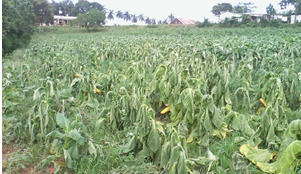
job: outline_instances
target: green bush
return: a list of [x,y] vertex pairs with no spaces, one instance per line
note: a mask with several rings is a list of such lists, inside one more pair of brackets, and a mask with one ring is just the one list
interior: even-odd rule
[[203,22],[198,22],[196,23],[197,27],[201,28],[204,27],[210,27],[211,25],[211,24],[208,19],[209,18],[205,18]]
[[35,16],[33,6],[28,0],[3,0],[2,3],[3,10],[2,11],[2,56],[4,56],[10,53],[14,50],[18,48],[20,48],[28,44],[34,31],[34,20]]

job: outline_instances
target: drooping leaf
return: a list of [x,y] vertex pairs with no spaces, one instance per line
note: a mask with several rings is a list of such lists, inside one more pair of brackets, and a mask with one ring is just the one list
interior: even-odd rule
[[85,145],[83,144],[87,141],[86,140],[76,129],[74,129],[70,131],[68,135],[68,137],[69,137],[76,141],[78,144],[83,145]]
[[257,165],[262,171],[269,173],[273,173],[278,172],[276,173],[281,174],[294,173],[295,169],[300,163],[298,165],[297,159],[301,157],[301,141],[295,140],[297,141],[292,142],[283,152],[284,153],[279,154],[278,157],[277,161],[273,163],[270,163],[258,162]]
[[91,141],[88,141],[88,149],[89,153],[95,155],[96,157],[97,153],[96,149],[94,145]]
[[123,153],[127,153],[131,151],[136,147],[136,143],[137,139],[136,136],[133,136],[128,143],[120,147],[123,149]]
[[157,150],[158,150],[160,146],[160,137],[157,129],[155,124],[155,120],[153,120],[152,123],[152,128],[148,136],[147,143],[150,149],[151,149],[155,154]]
[[44,169],[49,165],[50,165],[51,161],[52,163],[55,158],[55,155],[51,155],[49,156],[45,159],[40,162],[36,167],[35,169],[36,173],[38,171],[40,171]]
[[62,134],[62,133],[56,130],[53,131],[46,135],[46,137],[51,136],[55,138],[63,138],[67,135],[66,134]]
[[75,144],[74,144],[67,150],[70,155],[72,159],[78,160],[79,158],[79,152],[78,147],[76,142]]
[[57,124],[67,132],[69,131],[70,127],[70,123],[69,119],[64,116],[63,114],[59,113],[57,113],[56,116],[56,120]]
[[64,149],[63,152],[64,150],[64,156],[66,164],[67,164],[68,168],[73,169],[74,165],[74,162],[71,157],[68,151]]
[[255,164],[257,164],[259,162],[266,163],[273,158],[274,154],[268,151],[270,150],[266,149],[257,149],[247,144],[243,144],[239,149],[239,150],[244,156]]
[[181,151],[179,154],[179,160],[177,166],[177,172],[182,174],[186,174],[187,172],[186,168],[185,165],[186,167],[185,162],[184,153]]
[[64,89],[58,92],[58,96],[60,100],[67,99],[71,98],[72,96],[71,91],[72,93],[72,89],[70,88],[66,88],[68,89]]
[[170,146],[170,142],[165,142],[162,147],[161,152],[160,166],[163,167],[166,165],[169,160],[170,156],[171,147]]

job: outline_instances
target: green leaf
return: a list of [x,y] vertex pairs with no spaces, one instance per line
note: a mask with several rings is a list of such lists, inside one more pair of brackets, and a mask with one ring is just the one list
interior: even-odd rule
[[68,137],[69,137],[76,141],[78,144],[83,145],[85,145],[83,144],[87,141],[86,140],[76,129],[74,129],[70,131],[68,135]]
[[171,151],[171,155],[169,160],[169,164],[172,165],[174,165],[175,162],[178,161],[179,156],[180,152],[179,148],[180,147],[177,146],[173,147]]
[[63,114],[59,113],[57,113],[56,116],[56,121],[59,126],[64,129],[64,131],[68,132],[70,127],[70,123],[69,119],[64,116]]
[[89,153],[94,155],[96,158],[97,153],[96,149],[94,145],[91,141],[88,141],[88,149]]
[[41,94],[40,94],[39,90],[43,88],[44,87],[41,87],[39,88],[34,91],[33,98],[33,100],[36,100],[40,98]]
[[203,157],[200,157],[196,158],[189,158],[184,161],[195,164],[196,166],[200,166],[205,165],[210,161],[208,158]]
[[48,156],[46,159],[45,159],[40,162],[36,167],[35,169],[36,173],[38,171],[44,170],[55,158],[55,156],[53,155]]
[[93,98],[89,98],[89,99],[86,104],[88,106],[92,108],[97,108],[99,105],[99,103],[97,99]]
[[49,85],[50,89],[49,90],[49,94],[50,96],[54,96],[55,95],[54,88],[54,82],[50,81],[47,81],[47,82]]
[[68,151],[64,149],[63,152],[64,150],[64,156],[66,164],[67,164],[68,168],[73,169],[74,165],[74,162],[71,157]]
[[268,151],[270,150],[266,149],[257,149],[247,144],[243,144],[239,149],[239,150],[244,156],[255,164],[257,164],[259,162],[266,163],[273,158],[274,154]]
[[228,90],[225,94],[225,100],[227,104],[231,105],[232,103],[230,96],[230,92]]
[[67,99],[71,98],[72,96],[71,91],[72,93],[72,89],[70,88],[66,89],[64,89],[58,92],[58,96],[60,100]]
[[72,159],[78,160],[79,158],[79,152],[78,147],[76,142],[75,144],[68,149],[68,153],[69,153]]
[[162,147],[161,153],[160,166],[163,167],[168,163],[170,156],[170,152],[171,148],[170,146],[170,142],[165,142]]
[[160,146],[160,138],[157,128],[156,130],[155,120],[153,120],[152,123],[152,128],[149,134],[147,141],[147,143],[150,149],[151,149],[155,154],[157,150],[158,150]]
[[131,151],[136,147],[136,143],[137,139],[136,136],[133,136],[130,141],[126,144],[121,146],[122,150],[123,148],[123,153],[127,153]]
[[46,135],[46,139],[48,136],[51,136],[55,138],[63,138],[67,135],[66,134],[62,134],[62,133],[56,130],[53,131]]
[[297,141],[292,142],[284,151],[284,152],[278,155],[278,158],[276,162],[272,163],[270,163],[258,162],[257,165],[262,171],[269,173],[273,173],[278,172],[276,173],[281,174],[294,173],[294,169],[299,165],[297,161],[299,161],[297,159],[301,157],[301,141],[295,140]]
[[177,166],[177,172],[181,174],[186,174],[187,172],[185,165],[184,153],[181,151],[179,155],[179,160]]

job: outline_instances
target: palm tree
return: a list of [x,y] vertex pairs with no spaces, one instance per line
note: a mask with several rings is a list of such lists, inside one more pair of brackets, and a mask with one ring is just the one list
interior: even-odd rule
[[154,18],[152,19],[151,20],[151,24],[154,24],[152,25],[156,24],[156,19]]
[[107,18],[107,19],[112,20],[114,20],[114,11],[113,10],[109,10],[109,12]]
[[119,18],[123,19],[124,15],[123,17],[123,12],[119,11],[117,11],[116,17]]
[[175,17],[171,12],[170,15],[166,18],[168,18],[170,24],[175,18]]
[[140,14],[138,17],[139,22],[140,21],[144,21],[145,19],[143,14]]
[[152,22],[148,16],[145,20],[145,24],[150,25]]
[[126,21],[130,21],[131,20],[131,16],[128,11],[123,14],[123,19]]
[[131,15],[131,22],[136,23],[137,23],[138,20],[136,15],[134,14],[135,15]]

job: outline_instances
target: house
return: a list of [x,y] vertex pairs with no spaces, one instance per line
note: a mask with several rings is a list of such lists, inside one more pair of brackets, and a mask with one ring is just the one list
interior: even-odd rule
[[78,17],[72,16],[64,16],[54,15],[54,26],[60,26],[67,25],[71,19],[72,20],[73,20],[77,18]]
[[187,25],[194,24],[198,21],[192,20],[188,20],[180,18],[176,18],[169,24],[182,24]]
[[251,20],[252,21],[256,22],[260,22],[260,18],[265,17],[263,18],[267,19],[267,15],[265,14],[249,13],[251,14],[246,14],[248,15],[249,15],[249,16]]
[[231,19],[229,18],[235,17],[237,18],[240,23],[242,19],[242,15],[248,15],[251,21],[258,22],[260,22],[260,18],[263,17],[267,19],[267,15],[265,14],[250,13],[248,14],[238,13],[226,12],[219,15],[216,15],[217,18],[218,16],[218,22],[222,22],[227,18]]
[[216,15],[217,18],[218,16],[218,23],[223,22],[226,18],[230,18],[229,19],[233,17],[240,18],[241,18],[242,14],[229,12],[226,12],[219,15]]
[[295,19],[296,17],[296,22],[301,22],[301,15],[296,15],[298,16],[292,15],[291,16],[291,24],[294,24],[295,23]]

